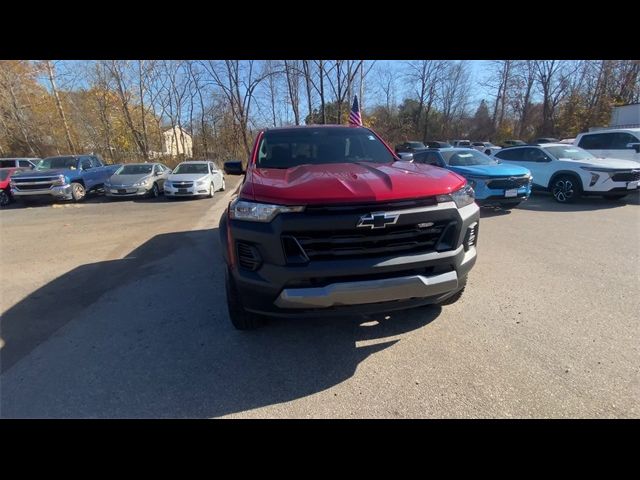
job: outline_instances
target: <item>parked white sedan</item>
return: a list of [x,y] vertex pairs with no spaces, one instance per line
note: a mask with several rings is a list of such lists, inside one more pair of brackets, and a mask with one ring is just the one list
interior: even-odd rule
[[226,189],[224,177],[222,171],[218,169],[214,163],[210,161],[187,161],[179,164],[168,177],[164,184],[164,193],[167,198],[198,196],[205,195],[212,198],[215,191],[222,191]]

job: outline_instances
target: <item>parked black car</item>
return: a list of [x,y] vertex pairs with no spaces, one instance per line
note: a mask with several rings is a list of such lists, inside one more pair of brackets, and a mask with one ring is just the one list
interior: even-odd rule
[[559,141],[558,139],[549,137],[546,137],[542,138],[537,138],[532,141],[531,144],[537,144],[554,143],[558,143]]
[[452,145],[446,142],[440,141],[427,141],[426,144],[427,148],[452,148]]
[[412,153],[416,151],[422,150],[426,148],[425,144],[421,142],[417,141],[409,141],[395,146],[395,153],[400,153],[405,152]]

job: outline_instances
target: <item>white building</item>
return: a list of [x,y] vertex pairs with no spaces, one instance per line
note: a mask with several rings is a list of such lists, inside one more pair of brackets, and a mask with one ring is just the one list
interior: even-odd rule
[[187,158],[191,158],[193,154],[192,144],[193,145],[192,137],[184,130],[179,126],[174,129],[169,129],[163,132],[164,140],[164,155],[170,155],[172,156],[183,155]]

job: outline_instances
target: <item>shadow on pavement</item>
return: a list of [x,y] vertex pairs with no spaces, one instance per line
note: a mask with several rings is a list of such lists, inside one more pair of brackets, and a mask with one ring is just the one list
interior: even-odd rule
[[597,196],[588,196],[577,199],[574,203],[568,204],[563,204],[556,202],[550,194],[546,192],[537,192],[526,201],[520,204],[517,208],[524,210],[551,212],[566,212],[589,211],[593,210],[617,208],[621,206],[629,204],[634,205],[640,205],[640,195],[636,192],[632,192],[622,199],[616,200],[612,200]]
[[263,328],[249,332],[234,331],[227,317],[224,288],[223,266],[219,251],[218,229],[160,234],[133,251],[126,258],[81,266],[54,280],[8,310],[2,317],[1,330],[5,346],[0,350],[1,376],[0,416],[7,418],[19,417],[144,418],[168,417],[173,418],[214,417],[294,400],[330,388],[350,378],[363,359],[400,341],[391,337],[425,326],[438,317],[442,308],[435,306],[366,318],[355,317],[311,320],[272,320]]

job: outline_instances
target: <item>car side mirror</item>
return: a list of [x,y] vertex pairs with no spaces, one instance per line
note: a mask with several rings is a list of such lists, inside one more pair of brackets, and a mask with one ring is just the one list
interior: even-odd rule
[[403,161],[407,161],[410,162],[414,160],[414,156],[413,153],[407,152],[402,152],[398,154],[399,158]]
[[243,175],[246,171],[243,166],[241,161],[237,160],[224,162],[224,173],[231,175]]
[[631,143],[627,144],[627,148],[632,149],[636,151],[636,153],[640,153],[640,143],[632,142],[634,143]]

